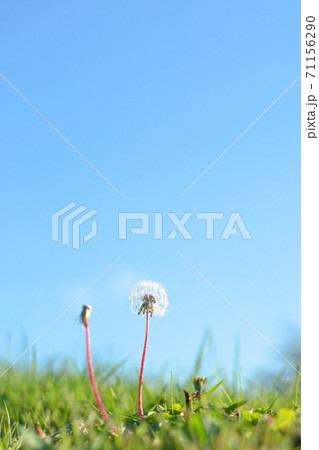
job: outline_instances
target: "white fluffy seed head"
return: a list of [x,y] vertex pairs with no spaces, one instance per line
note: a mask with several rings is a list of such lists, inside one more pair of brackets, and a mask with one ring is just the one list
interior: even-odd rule
[[168,296],[167,292],[163,286],[156,282],[151,280],[145,280],[138,283],[134,289],[130,292],[129,299],[130,305],[133,312],[140,313],[144,313],[148,308],[152,315],[157,316],[164,316],[167,310],[169,305]]

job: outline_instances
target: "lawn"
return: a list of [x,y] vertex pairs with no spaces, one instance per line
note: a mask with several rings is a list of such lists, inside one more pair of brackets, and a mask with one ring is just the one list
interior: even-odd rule
[[253,383],[246,383],[242,392],[239,372],[236,383],[216,379],[215,374],[207,374],[206,382],[200,379],[194,382],[193,377],[201,375],[194,372],[182,386],[171,374],[171,381],[164,383],[161,377],[145,376],[143,391],[143,399],[145,419],[141,424],[138,407],[138,373],[129,376],[123,375],[121,366],[98,366],[95,370],[101,396],[118,430],[118,436],[111,432],[110,424],[105,422],[97,409],[86,367],[83,371],[68,362],[58,369],[49,364],[40,370],[35,361],[27,367],[12,368],[0,380],[0,448],[59,449],[145,449],[149,448],[164,449],[284,449],[300,448],[300,402],[299,377],[294,373],[288,381],[280,375],[268,381],[255,379]]

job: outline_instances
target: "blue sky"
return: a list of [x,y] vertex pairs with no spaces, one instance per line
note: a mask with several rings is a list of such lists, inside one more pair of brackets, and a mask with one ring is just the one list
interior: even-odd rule
[[[234,365],[236,345],[240,347],[239,363],[244,377],[251,377],[257,369],[290,368],[177,253],[182,253],[279,351],[299,333],[300,313],[300,150],[300,81],[295,85],[210,171],[179,200],[180,194],[300,75],[299,40],[300,7],[298,1],[248,1],[244,3],[204,1],[150,2],[42,2],[1,4],[1,72],[127,199],[122,199],[4,80],[0,78],[1,150],[2,160],[1,197],[2,201],[1,242],[2,265],[0,289],[3,324],[0,331],[0,355],[14,359],[59,315],[124,251],[124,257],[35,345],[39,361],[66,356],[82,363],[84,359],[84,332],[75,321],[84,302],[92,305],[92,338],[95,355],[104,360],[118,361],[129,355],[128,367],[138,367],[144,338],[144,321],[130,312],[127,298],[130,290],[140,279],[155,279],[167,288],[172,303],[165,318],[152,320],[146,374],[163,369],[180,375],[190,371],[205,331],[210,330],[214,339],[214,353],[208,356],[202,371],[207,376],[220,365],[230,374]],[[174,212],[181,217],[186,212],[194,213],[188,224],[195,239],[154,240],[153,236],[128,236],[128,240],[118,240],[118,212]],[[98,211],[98,235],[78,251],[51,240],[51,215],[71,201]],[[214,240],[204,240],[204,224],[195,220],[195,212],[240,213],[253,238],[245,241],[239,234],[227,240],[219,239],[227,220],[216,223]],[[164,227],[166,236],[172,228],[166,218]]]

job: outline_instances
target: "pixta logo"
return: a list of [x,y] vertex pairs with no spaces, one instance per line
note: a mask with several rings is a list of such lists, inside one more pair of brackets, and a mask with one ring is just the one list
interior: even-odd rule
[[76,203],[72,202],[55,212],[52,216],[52,240],[58,242],[61,240],[62,244],[73,248],[79,250],[80,248],[81,235],[80,234],[81,230],[88,221],[90,224],[90,231],[83,235],[82,243],[86,243],[97,235],[97,220],[95,219],[91,221],[89,220],[99,212],[95,210],[88,210],[88,208],[84,206],[78,206]]
[[[119,239],[123,240],[127,239],[128,231],[134,235],[149,235],[153,234],[155,240],[163,240],[161,239],[173,240],[179,235],[186,240],[192,240],[194,237],[190,229],[190,223],[188,226],[188,221],[192,218],[205,223],[202,232],[207,240],[214,240],[214,228],[216,221],[224,221],[222,234],[220,235],[220,239],[227,240],[233,235],[241,235],[243,239],[250,240],[251,236],[239,212],[232,212],[226,222],[224,220],[224,214],[221,212],[200,212],[196,213],[188,212],[183,214],[180,218],[174,213],[170,212],[168,213],[156,212],[152,215],[147,212],[124,212],[119,214],[118,227],[118,235]],[[164,221],[166,225],[167,231],[165,231]],[[150,224],[152,222],[152,231]],[[170,224],[167,226],[167,221]]]

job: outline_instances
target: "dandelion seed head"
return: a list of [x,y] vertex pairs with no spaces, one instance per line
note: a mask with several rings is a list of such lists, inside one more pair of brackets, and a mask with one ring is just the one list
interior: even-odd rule
[[138,313],[143,313],[147,310],[151,311],[151,315],[158,316],[163,316],[167,310],[169,305],[168,296],[167,292],[163,286],[156,282],[151,280],[146,280],[139,282],[136,286],[131,292],[129,296],[129,300],[132,311]]

